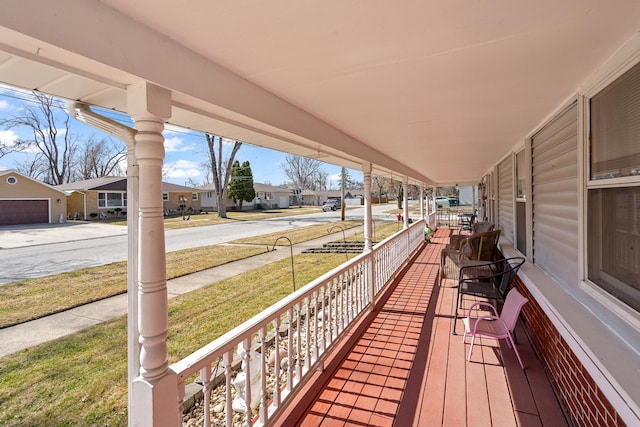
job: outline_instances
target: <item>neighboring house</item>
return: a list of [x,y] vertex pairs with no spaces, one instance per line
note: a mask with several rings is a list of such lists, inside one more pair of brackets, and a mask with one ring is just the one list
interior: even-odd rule
[[[317,192],[313,190],[306,189],[301,191],[301,205],[311,206],[322,205],[323,199],[321,192]],[[290,199],[292,204],[298,205],[298,199],[294,189],[290,189]]]
[[[364,202],[364,195],[363,197],[364,190],[351,190],[345,191],[344,204],[346,206],[361,206]],[[321,200],[321,204],[327,200],[331,198],[337,198],[341,199],[341,190],[331,190],[329,191],[319,192]]]
[[9,225],[64,222],[66,215],[66,194],[58,189],[12,170],[0,171],[0,226]]
[[[255,199],[249,202],[244,201],[242,205],[242,210],[251,210],[259,207],[263,209],[286,208],[290,207],[289,198],[290,190],[283,188],[261,183],[254,183],[254,190],[256,194]],[[215,189],[213,184],[209,184],[204,186],[198,187],[201,197],[201,208],[205,211],[217,211],[217,198]],[[226,204],[228,211],[237,208],[237,204],[231,199],[226,199]]]
[[458,196],[459,201],[459,205],[463,206],[468,205],[473,205],[474,201],[474,195],[477,194],[477,188],[474,186],[460,186]]
[[[68,193],[67,206],[68,217],[73,219],[90,220],[122,217],[126,216],[127,200],[127,177],[102,177],[93,179],[78,181],[57,186],[55,188]],[[198,191],[194,188],[163,182],[162,186],[163,196],[163,209],[165,215],[174,215],[182,212],[181,206],[183,204],[186,212],[200,212],[200,199]]]
[[285,188],[278,187],[266,184],[254,183],[254,189],[256,193],[256,203],[264,208],[287,208],[290,206],[289,199],[290,190]]

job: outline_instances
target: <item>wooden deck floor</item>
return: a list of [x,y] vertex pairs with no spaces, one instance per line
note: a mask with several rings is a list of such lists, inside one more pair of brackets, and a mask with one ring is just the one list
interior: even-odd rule
[[[439,230],[433,243],[425,246],[399,281],[386,302],[319,394],[314,399],[297,425],[306,427],[318,426],[566,426],[566,421],[541,364],[537,359],[522,325],[518,326],[519,351],[525,365],[524,372],[519,366],[514,353],[505,343],[483,338],[475,348],[472,361],[466,361],[470,343],[462,343],[462,335],[451,335],[452,315],[455,305],[455,281],[446,279],[440,287],[437,280],[440,249],[448,238],[448,230]],[[462,331],[461,320],[457,330]]]

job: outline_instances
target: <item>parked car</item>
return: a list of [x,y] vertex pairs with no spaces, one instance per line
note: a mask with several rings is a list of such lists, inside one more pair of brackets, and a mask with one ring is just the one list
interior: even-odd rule
[[323,211],[327,212],[328,211],[335,211],[341,207],[341,205],[340,200],[336,199],[330,199],[323,203]]
[[436,204],[436,207],[449,207],[449,198],[444,196],[436,196],[435,200]]

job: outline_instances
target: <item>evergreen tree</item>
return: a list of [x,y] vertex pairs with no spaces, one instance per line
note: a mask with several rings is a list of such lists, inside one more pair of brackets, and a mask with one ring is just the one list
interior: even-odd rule
[[248,161],[243,162],[242,165],[236,160],[231,167],[231,175],[228,192],[228,197],[238,203],[240,211],[242,209],[243,201],[251,202],[255,198],[255,194],[252,170]]

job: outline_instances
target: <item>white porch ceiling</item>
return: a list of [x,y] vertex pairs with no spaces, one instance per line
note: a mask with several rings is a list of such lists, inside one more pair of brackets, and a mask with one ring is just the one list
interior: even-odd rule
[[358,169],[363,160],[374,163],[374,172],[409,176],[412,182],[445,184],[475,182],[557,108],[573,96],[590,74],[640,29],[640,0],[440,0],[404,1],[360,0],[331,2],[286,0],[263,2],[252,1],[168,0],[3,0],[0,16],[0,82],[126,112],[126,86],[143,79],[171,89],[173,102],[171,123]]

